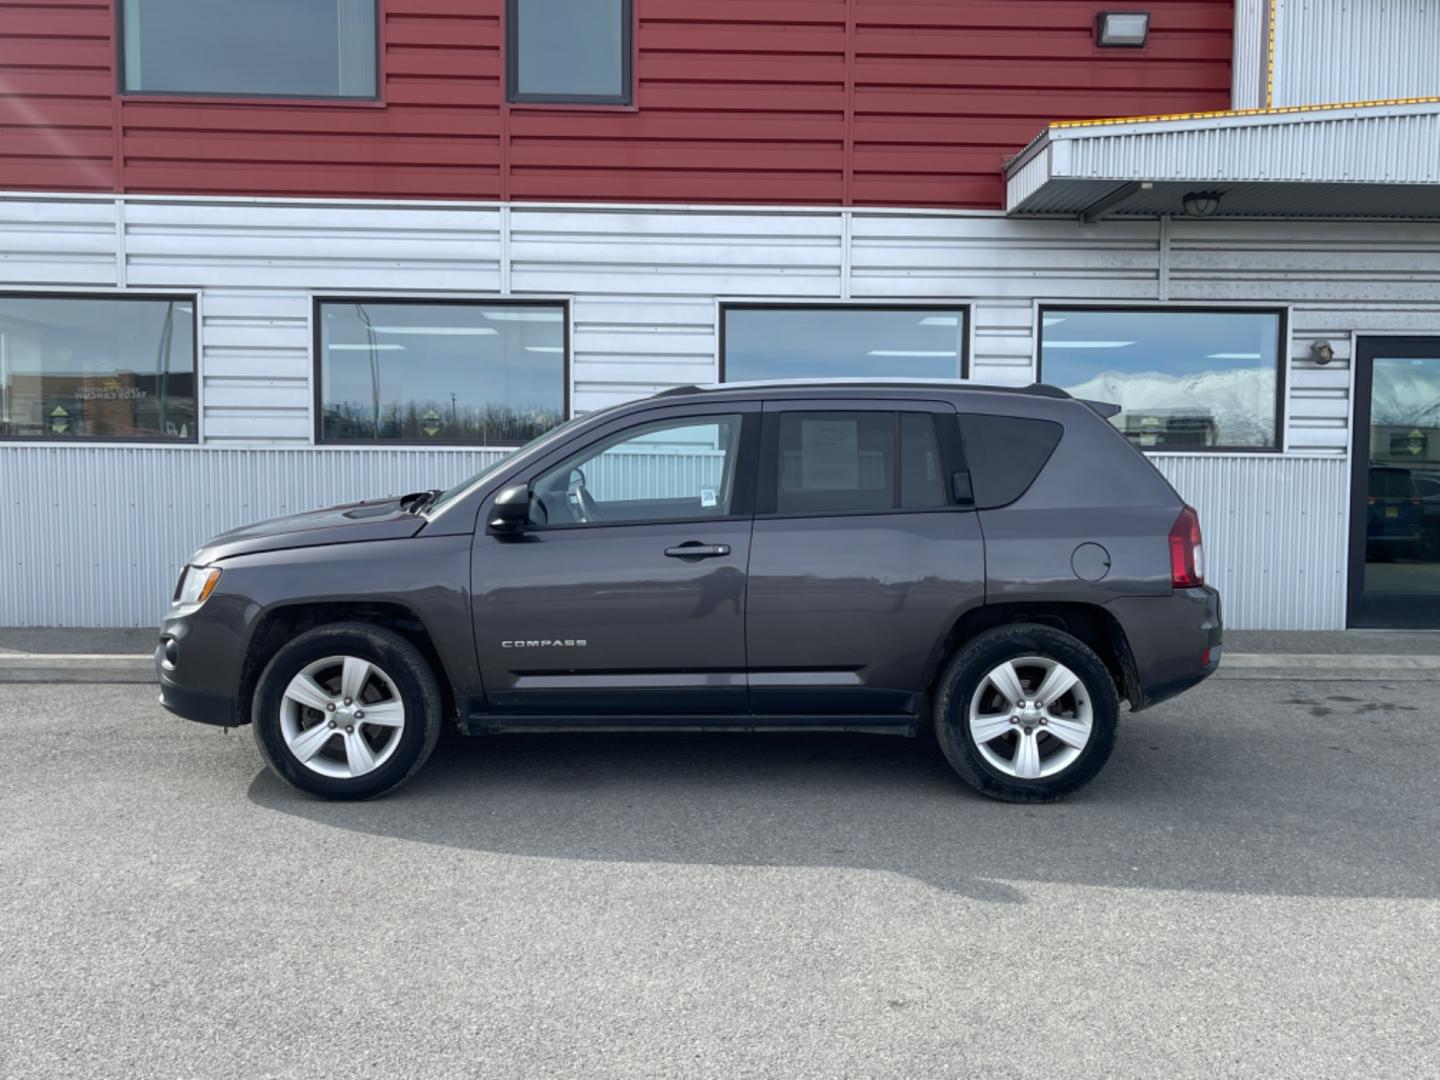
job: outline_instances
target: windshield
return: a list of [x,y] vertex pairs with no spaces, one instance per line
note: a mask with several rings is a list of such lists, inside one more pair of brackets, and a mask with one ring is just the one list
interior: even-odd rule
[[450,503],[473,488],[490,480],[518,455],[537,449],[556,439],[574,427],[582,420],[595,417],[593,413],[585,416],[577,416],[553,428],[506,454],[483,470],[440,494],[426,509],[427,516],[432,516],[442,510]]

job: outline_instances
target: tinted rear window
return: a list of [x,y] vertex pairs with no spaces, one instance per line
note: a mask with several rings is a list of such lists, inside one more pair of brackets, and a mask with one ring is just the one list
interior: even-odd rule
[[1056,422],[1038,419],[977,414],[961,414],[959,420],[977,508],[984,509],[1004,506],[1018,499],[1032,484],[1052,454],[1063,433],[1063,426]]

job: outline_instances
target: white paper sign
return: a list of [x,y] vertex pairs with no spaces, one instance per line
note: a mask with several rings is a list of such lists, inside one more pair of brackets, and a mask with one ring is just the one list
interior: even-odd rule
[[859,488],[859,467],[858,420],[804,419],[801,423],[801,452],[802,470],[801,483],[804,490],[854,490]]

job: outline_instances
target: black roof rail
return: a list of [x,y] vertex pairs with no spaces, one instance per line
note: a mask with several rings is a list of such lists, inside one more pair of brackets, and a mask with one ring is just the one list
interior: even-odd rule
[[730,389],[741,391],[763,389],[770,385],[776,390],[797,389],[807,386],[822,390],[828,387],[843,388],[871,387],[881,389],[911,386],[923,384],[965,391],[1004,392],[1019,393],[1054,399],[1073,400],[1072,395],[1062,388],[1049,384],[1037,382],[1024,386],[1001,386],[972,383],[962,380],[920,379],[851,379],[837,378],[833,381],[820,379],[743,381],[729,384],[683,385],[668,388],[651,395],[656,398],[686,396]]

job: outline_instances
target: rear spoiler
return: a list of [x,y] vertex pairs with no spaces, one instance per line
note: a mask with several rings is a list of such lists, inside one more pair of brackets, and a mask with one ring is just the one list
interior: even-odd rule
[[1088,406],[1104,419],[1108,420],[1122,411],[1121,406],[1117,404],[1085,399],[1080,399],[1084,405]]
[[[1022,388],[1022,392],[1044,397],[1071,399],[1072,395],[1063,389],[1053,385],[1038,382]],[[1089,407],[1104,419],[1108,420],[1122,411],[1120,405],[1111,403],[1084,399],[1074,399]]]

